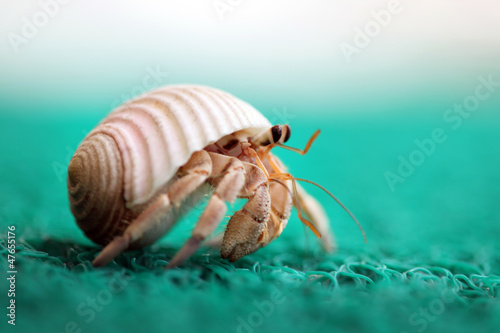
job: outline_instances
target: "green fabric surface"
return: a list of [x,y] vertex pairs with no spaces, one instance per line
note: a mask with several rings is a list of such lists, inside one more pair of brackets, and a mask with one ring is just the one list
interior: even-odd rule
[[[167,271],[163,268],[187,238],[203,207],[198,207],[180,220],[174,231],[150,247],[120,255],[112,264],[95,270],[90,263],[99,251],[78,229],[68,208],[64,167],[83,136],[100,119],[73,115],[56,118],[17,117],[2,115],[0,121],[0,185],[0,268],[3,275],[7,270],[7,226],[16,225],[16,326],[7,325],[6,312],[8,283],[4,277],[0,281],[2,308],[0,331],[5,332],[252,332],[496,332],[500,331],[500,246],[497,241],[500,230],[499,120],[491,117],[472,117],[455,131],[438,116],[384,116],[329,118],[300,116],[290,121],[293,132],[289,145],[301,147],[317,127],[322,133],[307,155],[303,156],[275,148],[295,176],[316,181],[337,195],[357,217],[366,231],[368,243],[364,244],[360,232],[347,214],[319,189],[304,185],[325,206],[340,249],[332,254],[323,253],[310,231],[305,229],[294,214],[281,237],[268,246],[234,263],[222,260],[216,250],[201,249],[181,267]],[[428,138],[435,127],[442,127],[448,136],[413,174],[391,191],[384,176],[385,171],[397,172],[399,154],[407,157],[416,147],[414,140]]]

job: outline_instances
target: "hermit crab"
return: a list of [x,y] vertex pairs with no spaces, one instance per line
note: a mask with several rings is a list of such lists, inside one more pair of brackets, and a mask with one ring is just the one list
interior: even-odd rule
[[78,225],[91,240],[105,247],[92,263],[95,267],[106,265],[122,252],[151,244],[168,232],[186,209],[185,202],[194,203],[210,192],[210,198],[189,239],[169,262],[168,268],[178,266],[196,251],[204,240],[211,235],[225,216],[227,209],[226,202],[232,203],[238,198],[248,199],[247,203],[230,218],[222,238],[219,238],[221,257],[234,261],[267,245],[279,236],[287,224],[292,206],[296,207],[299,218],[319,237],[325,250],[332,250],[335,246],[327,218],[320,204],[301,187],[271,150],[277,146],[305,154],[320,131],[313,135],[303,151],[284,145],[292,133],[289,125],[273,125],[258,111],[248,104],[226,92],[209,87],[190,85],[168,86],[151,91],[116,108],[85,137],[69,163],[67,179],[70,207]]

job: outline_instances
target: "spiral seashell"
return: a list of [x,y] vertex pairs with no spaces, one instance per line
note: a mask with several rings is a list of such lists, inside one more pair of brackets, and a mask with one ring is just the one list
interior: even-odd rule
[[116,235],[120,235],[126,227],[170,180],[179,168],[187,162],[192,154],[215,142],[224,136],[237,131],[246,130],[250,136],[270,127],[269,121],[252,106],[225,92],[216,89],[200,86],[183,85],[165,87],[149,92],[118,107],[112,112],[93,130],[86,137],[78,148],[69,164],[68,173],[68,186],[70,206],[78,225],[90,239],[99,244],[105,245]]
[[68,169],[68,189],[71,210],[79,226],[87,236],[99,244],[104,244],[121,226],[114,221],[122,221],[126,209],[123,197],[123,168],[121,156],[114,140],[111,136],[100,133],[97,133],[88,137],[82,144],[70,162]]

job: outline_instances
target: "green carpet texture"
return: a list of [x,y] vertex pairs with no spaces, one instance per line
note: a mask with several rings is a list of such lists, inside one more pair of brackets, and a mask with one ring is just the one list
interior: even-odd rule
[[[180,267],[170,270],[163,269],[188,236],[203,208],[203,203],[178,222],[174,230],[152,246],[123,254],[106,267],[95,269],[90,263],[101,249],[88,240],[78,228],[68,208],[66,177],[68,159],[84,136],[105,115],[76,113],[57,117],[0,115],[0,268],[1,332],[409,332],[500,332],[500,207],[500,121],[497,116],[499,101],[492,98],[481,105],[481,109],[455,128],[443,119],[438,105],[435,113],[412,112],[377,115],[309,116],[297,110],[289,120],[293,133],[289,145],[302,148],[310,135],[319,127],[323,132],[305,156],[276,148],[275,152],[296,176],[317,182],[335,194],[358,218],[368,237],[367,245],[355,224],[343,210],[321,190],[309,184],[303,186],[325,206],[338,242],[338,250],[330,255],[322,251],[314,235],[301,224],[295,213],[281,236],[267,247],[234,263],[221,259],[217,250],[203,247]],[[15,297],[7,296],[12,281],[7,279],[10,264],[15,264]],[[15,298],[15,326],[8,324],[9,302]],[[9,242],[15,238],[15,262],[9,261]],[[15,226],[15,237],[8,238],[9,226]],[[223,231],[227,217],[217,232]],[[236,205],[227,212],[234,213]]]

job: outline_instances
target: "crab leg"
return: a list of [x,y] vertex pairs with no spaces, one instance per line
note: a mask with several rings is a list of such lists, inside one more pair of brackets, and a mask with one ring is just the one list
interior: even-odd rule
[[[258,241],[254,246],[250,252],[253,252],[267,245],[275,239],[280,236],[288,221],[293,203],[292,194],[290,189],[291,183],[290,179],[283,181],[277,181],[269,182],[269,197],[271,201],[271,205],[269,213],[269,217],[263,226],[261,234],[258,239]],[[204,244],[206,245],[220,248],[223,240],[223,234],[221,234],[216,236]],[[263,162],[268,171],[273,171],[270,166],[266,165],[266,161]]]
[[262,247],[266,246],[278,237],[279,237],[286,225],[290,216],[290,212],[292,205],[292,199],[288,189],[284,183],[271,182],[269,185],[269,192],[271,200],[271,207],[269,217],[263,229],[262,234],[254,251]]
[[[211,235],[223,218],[227,210],[226,202],[233,204],[245,182],[245,170],[242,162],[236,158],[213,153],[209,153],[212,160],[212,170],[210,180],[216,187],[206,207],[194,229],[190,238],[171,260],[166,268],[172,268],[181,264],[198,249],[200,245],[207,237]],[[223,177],[218,178],[219,174]]]
[[325,251],[330,252],[334,252],[337,248],[337,243],[334,235],[330,227],[329,220],[323,208],[319,202],[313,197],[307,193],[303,187],[296,183],[297,187],[298,200],[300,203],[300,205],[306,215],[322,236],[319,240],[321,245]]
[[[320,242],[325,251],[331,252],[336,249],[336,241],[330,227],[329,220],[323,208],[315,198],[308,194],[300,184],[295,184],[295,187],[297,195],[297,209],[299,214],[299,218],[301,217],[300,210],[301,208],[312,224],[321,235]],[[280,160],[276,156],[269,154],[266,160],[269,164],[269,172],[273,171],[278,174],[285,175],[284,179],[288,179],[292,176],[286,176],[289,174],[284,173],[285,169]],[[274,202],[274,197],[272,195],[273,200]]]
[[121,253],[136,245],[144,246],[153,243],[170,229],[175,222],[175,219],[169,219],[168,215],[173,205],[178,205],[198,188],[202,184],[206,181],[212,169],[212,163],[209,154],[205,151],[194,152],[191,158],[184,166],[179,169],[178,176],[179,178],[173,182],[166,192],[158,196],[153,203],[149,206],[135,219],[129,225],[121,236],[116,237],[108,244],[104,248],[98,256],[93,260],[93,266],[97,267],[106,265],[117,256]]
[[267,178],[263,171],[256,165],[244,162],[246,173],[245,184],[239,196],[250,200],[238,211],[233,215],[228,223],[223,239],[221,247],[221,257],[225,259],[227,258],[231,261],[235,261],[248,254],[253,252],[259,247],[255,247],[263,236],[262,232],[268,220],[270,211],[271,203],[269,192],[269,187]]

